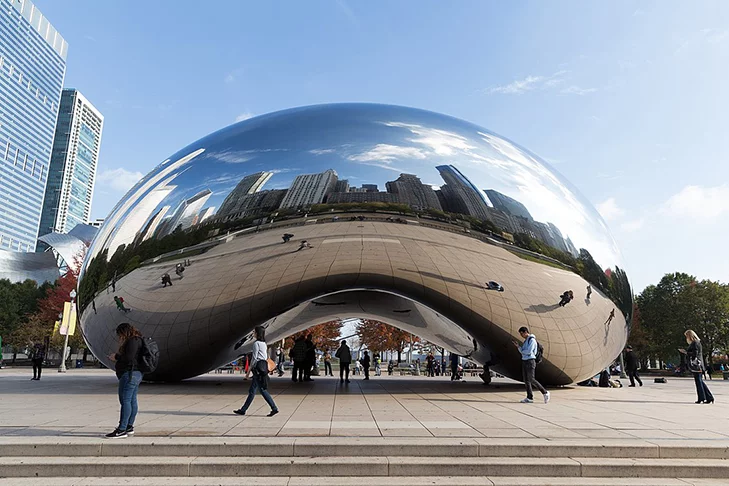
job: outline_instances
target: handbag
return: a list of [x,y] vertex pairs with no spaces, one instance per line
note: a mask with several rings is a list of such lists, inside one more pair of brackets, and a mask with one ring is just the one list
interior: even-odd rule
[[701,360],[698,356],[693,357],[689,358],[688,363],[688,368],[690,372],[694,373],[698,373],[702,372],[703,368]]
[[276,364],[272,359],[268,358],[267,361],[268,368],[268,372],[271,373],[276,369]]

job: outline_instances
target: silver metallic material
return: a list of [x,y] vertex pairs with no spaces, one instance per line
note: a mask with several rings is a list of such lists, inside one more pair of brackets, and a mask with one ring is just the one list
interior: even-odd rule
[[109,366],[106,356],[117,348],[114,327],[126,320],[157,341],[161,352],[160,367],[149,379],[174,380],[195,376],[239,357],[251,348],[251,330],[264,323],[269,343],[329,319],[370,318],[390,323],[513,378],[521,379],[521,356],[513,344],[522,325],[530,328],[544,348],[544,360],[537,368],[537,378],[548,384],[566,384],[593,376],[612,362],[625,344],[632,305],[631,289],[616,246],[603,219],[572,185],[535,155],[504,138],[472,124],[440,114],[404,107],[364,104],[309,106],[268,114],[232,125],[189,145],[160,164],[128,192],[109,215],[87,254],[79,285],[80,323],[91,351]]

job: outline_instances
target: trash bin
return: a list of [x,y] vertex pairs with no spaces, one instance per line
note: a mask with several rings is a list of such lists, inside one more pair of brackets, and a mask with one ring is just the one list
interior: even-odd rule
[[83,368],[83,364],[84,364],[82,359],[77,359],[76,362],[75,368],[80,369],[78,368]]

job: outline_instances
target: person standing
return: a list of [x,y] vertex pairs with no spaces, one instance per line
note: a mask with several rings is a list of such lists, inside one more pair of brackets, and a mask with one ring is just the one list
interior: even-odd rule
[[381,376],[381,357],[379,353],[375,353],[373,357],[374,359],[374,364],[375,376]]
[[331,358],[332,358],[329,348],[326,348],[323,356],[325,368],[325,376],[333,376],[333,374],[331,362]]
[[591,297],[592,292],[592,288],[590,284],[588,284],[586,288],[587,293],[586,298],[589,301]]
[[638,358],[634,352],[632,346],[628,345],[626,348],[625,359],[625,368],[630,380],[630,384],[629,387],[635,387],[635,381],[637,381],[642,388],[643,384],[642,381],[638,375],[639,363]]
[[350,369],[350,365],[352,360],[350,348],[347,345],[346,340],[342,340],[340,346],[335,355],[340,361],[340,383],[350,383],[349,377]]
[[434,377],[435,375],[435,358],[432,352],[429,352],[429,353],[426,358],[427,368],[427,376],[430,377]]
[[32,352],[33,377],[30,381],[39,381],[41,377],[43,363],[45,359],[46,350],[44,345],[39,342],[34,345]]
[[361,358],[362,367],[363,365],[364,375],[365,375],[364,380],[369,380],[369,370],[371,362],[370,355],[369,357],[368,351],[365,350],[364,353],[362,360]]
[[269,373],[267,347],[265,340],[265,329],[261,326],[257,326],[254,330],[256,341],[253,345],[253,349],[251,366],[252,372],[252,381],[248,392],[248,396],[243,406],[239,409],[232,411],[238,415],[245,415],[247,411],[254,399],[256,392],[260,390],[262,396],[271,409],[270,413],[266,416],[271,417],[279,413],[279,411],[273,399],[267,389]]
[[458,373],[459,357],[460,356],[454,353],[450,354],[451,377],[451,382],[459,379]]
[[313,342],[313,336],[310,334],[308,334],[305,341],[306,349],[306,353],[304,365],[304,381],[314,381],[311,377],[312,371],[316,361],[316,346]]
[[284,375],[284,351],[280,345],[277,349],[277,368],[278,376],[280,377]]
[[687,349],[678,349],[681,353],[686,355],[687,359],[687,367],[694,377],[697,393],[697,399],[696,404],[703,403],[710,404],[714,402],[714,397],[706,384],[702,378],[702,373],[704,369],[703,358],[703,349],[698,335],[692,330],[687,330],[684,334],[687,342],[689,345]]
[[290,353],[290,356],[293,362],[292,377],[292,381],[296,382],[299,381],[304,381],[304,367],[306,356],[306,345],[304,336],[299,336],[295,341]]
[[535,379],[536,360],[538,349],[537,341],[535,335],[529,333],[528,328],[523,326],[519,329],[519,333],[524,341],[521,345],[514,341],[515,346],[519,349],[522,357],[522,365],[523,379],[526,389],[527,397],[520,401],[523,403],[534,403],[532,386],[536,387],[543,395],[545,404],[549,402],[550,398],[550,393]]
[[120,345],[117,352],[108,356],[111,361],[115,362],[115,369],[118,380],[118,395],[121,407],[119,424],[115,430],[105,436],[107,438],[124,438],[134,434],[134,424],[138,409],[138,403],[137,399],[138,389],[144,375],[139,369],[139,359],[143,344],[141,332],[125,321],[117,326],[116,332]]

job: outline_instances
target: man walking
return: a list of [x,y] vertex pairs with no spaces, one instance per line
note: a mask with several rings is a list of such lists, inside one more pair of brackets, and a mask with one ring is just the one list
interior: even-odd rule
[[521,353],[522,359],[522,364],[523,380],[525,384],[527,395],[520,403],[533,403],[534,400],[533,395],[532,386],[536,387],[543,395],[545,404],[549,402],[550,398],[550,393],[536,380],[535,375],[538,346],[536,338],[533,334],[530,334],[527,327],[521,327],[518,332],[524,341],[520,346],[515,340],[514,345],[518,348]]
[[638,374],[639,364],[638,358],[633,351],[632,346],[628,345],[625,351],[625,368],[630,380],[630,384],[629,387],[635,387],[635,381],[637,381],[642,388],[643,384]]
[[350,348],[346,345],[346,340],[342,340],[340,348],[337,351],[335,355],[340,361],[340,383],[350,383],[349,376],[350,370],[350,366],[352,359]]

